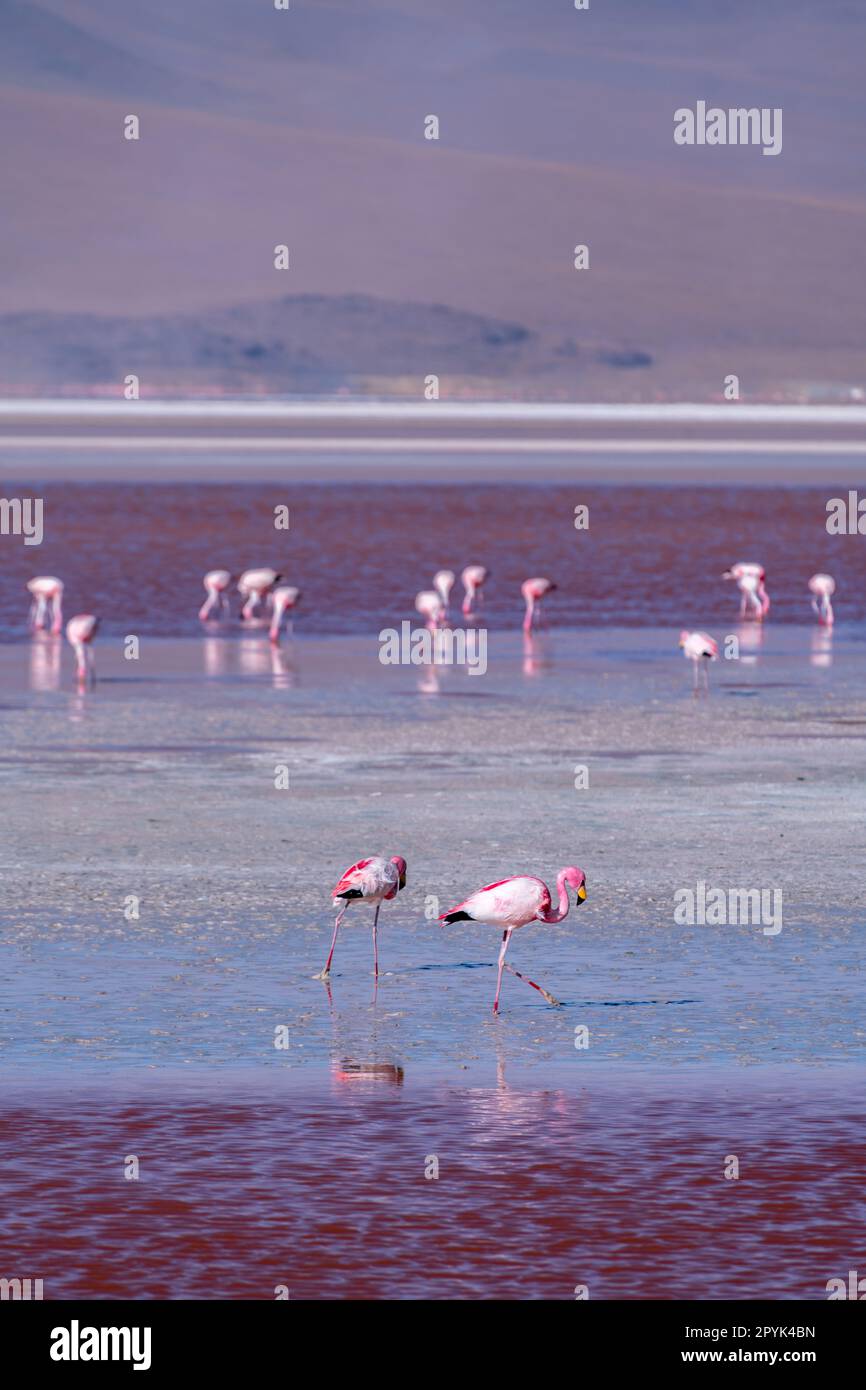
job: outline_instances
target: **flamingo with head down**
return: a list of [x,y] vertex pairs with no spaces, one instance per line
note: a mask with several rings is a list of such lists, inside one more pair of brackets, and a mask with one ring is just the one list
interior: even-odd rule
[[357,862],[345,871],[332,891],[333,905],[341,908],[335,922],[330,951],[325,967],[316,978],[328,980],[339,927],[352,901],[358,900],[375,905],[373,924],[374,974],[378,978],[377,924],[382,901],[393,899],[405,887],[407,867],[405,859],[400,856],[393,856],[387,860],[382,857],[371,857]]
[[826,626],[832,626],[834,622],[834,614],[831,602],[831,597],[835,591],[836,586],[833,577],[827,574],[820,573],[812,576],[808,582],[808,587],[812,595],[812,608],[817,615],[820,623]]
[[722,579],[735,579],[741,595],[740,618],[746,618],[748,607],[756,621],[761,621],[770,610],[770,602],[765,585],[766,574],[762,565],[750,562],[739,562],[723,573]]
[[479,593],[489,576],[489,572],[483,565],[470,565],[463,569],[461,577],[465,592],[462,607],[463,615],[470,615],[473,611],[473,605]]
[[[292,612],[297,605],[301,597],[301,591],[294,586],[281,585],[274,589],[272,594],[273,604],[272,620],[269,631],[270,642],[276,646],[279,642],[280,628],[285,615]],[[291,632],[291,619],[288,625]]]
[[447,619],[450,595],[456,577],[453,571],[447,570],[439,570],[433,578],[433,587],[440,597],[443,607],[443,616]]
[[53,636],[60,635],[62,628],[62,600],[64,588],[63,582],[59,578],[52,576],[37,576],[26,584],[31,597],[31,606],[29,616],[30,627],[35,631],[43,631],[46,625],[46,619],[50,607],[51,623],[50,630]]
[[206,591],[207,597],[198,614],[200,621],[207,621],[213,610],[229,612],[229,602],[227,592],[232,582],[232,575],[228,570],[218,569],[207,572],[203,578],[203,584]]
[[439,920],[449,924],[460,921],[473,921],[503,929],[502,943],[499,955],[497,984],[493,1012],[498,1014],[503,968],[507,969],[537,990],[553,1005],[560,1003],[545,990],[506,963],[505,957],[513,931],[533,922],[556,923],[562,921],[569,911],[568,885],[575,891],[578,905],[586,900],[585,873],[575,866],[566,866],[557,875],[558,909],[553,909],[550,890],[542,880],[533,876],[515,876],[481,888],[464,902],[440,916]]
[[544,577],[535,577],[526,580],[521,586],[521,590],[526,606],[523,628],[524,632],[530,632],[539,621],[541,600],[558,586],[549,579]]
[[268,598],[283,576],[273,569],[263,568],[254,570],[248,570],[241,574],[237,586],[238,590],[245,600],[240,615],[243,621],[251,619],[264,599]]
[[66,627],[66,636],[76,656],[78,685],[82,687],[95,679],[95,673],[92,646],[91,645],[99,625],[99,618],[91,614],[79,614],[70,619]]
[[416,596],[415,608],[425,620],[426,626],[433,631],[444,623],[445,615],[445,608],[439,593],[431,590],[419,592]]

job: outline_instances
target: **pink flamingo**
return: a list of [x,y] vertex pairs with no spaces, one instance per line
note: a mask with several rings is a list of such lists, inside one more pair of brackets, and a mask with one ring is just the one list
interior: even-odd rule
[[268,568],[249,570],[241,574],[237,587],[239,592],[245,599],[240,615],[243,621],[252,618],[260,603],[269,596],[282,577],[280,573]]
[[462,572],[461,578],[465,593],[462,606],[463,615],[470,615],[473,611],[473,604],[476,597],[490,575],[485,566],[477,565],[466,566]]
[[526,580],[521,586],[521,592],[526,604],[526,611],[523,624],[523,632],[530,632],[538,620],[537,616],[540,612],[540,600],[558,587],[549,578],[535,577]]
[[344,872],[333,890],[333,906],[341,908],[335,922],[330,951],[325,967],[316,978],[328,980],[339,927],[352,901],[356,899],[376,905],[373,923],[374,975],[378,978],[377,925],[382,901],[392,899],[405,887],[407,867],[405,859],[400,856],[392,856],[390,860],[380,857],[372,857],[359,861]]
[[692,660],[694,664],[694,688],[696,693],[698,688],[698,673],[699,665],[703,665],[705,687],[708,691],[708,662],[717,659],[718,653],[718,646],[715,640],[705,633],[697,631],[691,632],[684,630],[680,632],[679,644],[685,657]]
[[275,645],[279,642],[280,629],[284,615],[294,609],[301,597],[301,591],[297,588],[290,586],[279,586],[272,591],[273,611],[269,634],[270,642]]
[[221,611],[229,612],[229,602],[227,593],[232,581],[232,574],[227,570],[212,570],[205,574],[203,582],[207,597],[198,614],[201,621],[207,620],[211,612],[215,608]]
[[447,570],[439,570],[433,578],[433,587],[440,597],[443,607],[443,616],[447,618],[451,590],[455,582],[456,577],[453,571]]
[[751,605],[756,622],[761,621],[770,610],[770,601],[765,586],[766,575],[763,566],[755,563],[739,562],[722,574],[722,579],[735,579],[741,594],[740,619],[745,618],[748,605]]
[[812,576],[808,582],[808,587],[813,596],[812,607],[818,617],[821,624],[831,627],[834,623],[834,612],[830,601],[836,587],[834,578],[827,574],[818,573]]
[[62,601],[64,586],[61,580],[53,576],[37,576],[26,584],[32,599],[28,623],[35,632],[45,629],[45,621],[50,603],[51,617],[51,633],[58,636],[62,629]]
[[577,904],[586,900],[585,873],[574,865],[561,869],[556,879],[559,901],[558,910],[552,910],[550,890],[543,881],[533,876],[515,876],[481,888],[457,907],[440,916],[439,920],[449,924],[459,921],[470,920],[503,929],[502,945],[499,953],[497,986],[493,1009],[494,1014],[498,1014],[503,968],[507,969],[541,993],[554,1007],[560,1003],[545,990],[506,963],[505,956],[513,931],[532,922],[558,923],[565,918],[569,910],[569,897],[566,884],[576,891]]
[[99,626],[100,619],[91,614],[79,614],[70,619],[66,626],[66,636],[75,653],[77,665],[77,674],[79,686],[85,685],[90,677],[91,682],[95,677],[93,655],[91,644]]
[[426,626],[433,631],[444,622],[445,609],[439,593],[432,591],[422,591],[417,594],[415,601],[415,608],[425,618]]

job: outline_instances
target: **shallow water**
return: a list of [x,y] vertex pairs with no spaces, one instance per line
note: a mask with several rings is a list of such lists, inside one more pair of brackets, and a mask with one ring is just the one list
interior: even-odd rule
[[[846,1276],[862,1257],[863,1087],[804,1090],[796,1077],[765,1078],[748,1093],[704,1075],[690,1091],[656,1085],[587,1087],[554,1078],[511,1086],[502,1071],[492,1084],[403,1085],[399,1076],[368,1076],[337,1066],[315,1091],[275,1083],[265,1095],[253,1085],[215,1092],[211,1078],[170,1099],[134,1091],[79,1094],[72,1111],[64,1094],[8,1100],[2,1108],[0,1175],[5,1196],[0,1224],[0,1268],[44,1281],[46,1297],[272,1299],[280,1285],[294,1298],[573,1298],[580,1284],[591,1298],[825,1299],[827,1279]],[[125,1179],[132,1156],[139,1161],[137,1180]],[[724,1177],[734,1157],[740,1162],[737,1179]]]
[[[44,498],[44,540],[37,549],[15,538],[3,539],[5,580],[0,591],[0,639],[23,636],[27,613],[26,582],[36,573],[59,575],[65,582],[67,612],[97,612],[107,633],[176,636],[197,634],[205,571],[271,565],[304,591],[298,626],[310,634],[375,632],[414,614],[414,598],[439,569],[483,563],[491,572],[484,596],[484,623],[495,628],[513,627],[522,617],[521,582],[530,575],[547,575],[560,585],[545,604],[554,625],[707,626],[736,619],[738,596],[719,576],[734,562],[756,560],[766,567],[774,622],[805,622],[811,617],[806,583],[813,573],[829,570],[837,579],[840,618],[866,620],[866,550],[860,536],[828,536],[826,500],[849,492],[830,480],[806,487],[620,486],[544,483],[265,484],[59,483],[25,486],[6,479],[3,495]],[[290,531],[274,531],[274,507],[290,507]],[[589,506],[589,529],[575,531],[575,506]]]

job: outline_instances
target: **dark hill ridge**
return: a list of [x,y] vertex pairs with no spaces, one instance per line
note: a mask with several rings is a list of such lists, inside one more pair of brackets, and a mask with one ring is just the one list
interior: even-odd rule
[[39,312],[0,315],[0,389],[34,388],[45,394],[65,394],[120,382],[131,372],[141,377],[143,391],[193,392],[208,388],[226,391],[258,389],[276,393],[356,387],[371,379],[423,378],[432,372],[444,378],[477,378],[521,382],[572,375],[586,362],[599,362],[611,367],[647,366],[653,359],[638,350],[605,347],[583,350],[572,341],[551,341],[517,323],[432,304],[394,302],[366,295],[329,296],[308,294],[218,309],[203,313],[137,317]]

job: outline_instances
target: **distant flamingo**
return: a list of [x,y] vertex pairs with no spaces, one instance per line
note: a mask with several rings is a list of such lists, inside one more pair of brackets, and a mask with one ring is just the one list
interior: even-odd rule
[[558,1005],[558,1001],[544,989],[506,964],[505,957],[512,931],[535,921],[557,923],[564,919],[569,909],[569,897],[566,884],[575,890],[578,905],[586,899],[585,873],[575,866],[567,866],[557,875],[558,910],[552,910],[550,892],[544,881],[532,876],[516,876],[485,886],[449,912],[441,915],[439,919],[447,924],[465,920],[478,922],[503,929],[502,943],[499,955],[497,984],[493,1012],[498,1014],[503,967],[509,970],[541,993],[550,1004]]
[[26,583],[32,599],[29,617],[29,624],[34,631],[44,630],[49,604],[51,609],[51,631],[54,636],[60,634],[62,629],[62,601],[64,586],[61,580],[53,576],[38,576]]
[[269,595],[283,576],[269,567],[255,570],[249,570],[241,574],[237,587],[239,592],[245,599],[240,615],[243,620],[251,619],[260,604]]
[[435,629],[444,622],[445,608],[439,593],[432,591],[422,591],[417,594],[415,601],[415,608],[425,619],[428,628]]
[[526,611],[522,628],[526,632],[530,632],[534,624],[537,624],[541,598],[557,588],[556,584],[547,578],[541,577],[536,577],[525,580],[521,587],[521,592],[526,604]]
[[439,570],[433,578],[433,586],[441,599],[444,611],[443,616],[447,618],[451,590],[455,582],[455,573],[449,570]]
[[718,646],[715,640],[705,633],[697,631],[691,632],[684,630],[680,632],[679,644],[685,657],[692,660],[694,664],[694,688],[697,693],[698,686],[698,675],[699,665],[703,667],[705,689],[708,689],[708,677],[707,670],[708,662],[717,659],[718,653]]
[[746,618],[747,608],[750,604],[753,617],[759,622],[770,610],[770,601],[765,586],[766,573],[763,567],[755,563],[739,562],[723,573],[722,579],[735,579],[741,595],[740,618]]
[[461,577],[465,592],[462,607],[463,615],[470,615],[473,611],[473,604],[476,597],[489,576],[489,572],[483,565],[472,565],[463,569]]
[[808,587],[813,596],[812,603],[812,608],[818,616],[820,623],[827,626],[832,626],[834,622],[834,615],[831,601],[831,597],[835,591],[835,581],[831,575],[819,573],[812,576],[808,582]]
[[394,856],[389,860],[379,857],[373,857],[359,861],[344,872],[333,890],[333,906],[342,906],[336,920],[329,954],[325,967],[317,978],[328,980],[339,927],[352,901],[357,900],[375,904],[373,924],[374,974],[378,978],[377,925],[382,901],[392,899],[405,887],[407,867],[405,859],[400,856]]
[[93,654],[91,644],[98,628],[100,619],[91,614],[79,614],[70,619],[66,626],[66,636],[76,655],[78,681],[80,686],[95,678]]
[[215,608],[219,611],[229,612],[229,604],[227,592],[232,582],[232,574],[227,570],[212,570],[205,574],[203,582],[207,597],[198,614],[201,621],[207,620],[211,612]]
[[275,645],[279,642],[280,629],[284,615],[294,609],[301,597],[300,589],[290,586],[279,586],[272,591],[273,611],[269,634],[270,642]]

